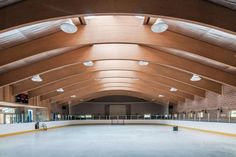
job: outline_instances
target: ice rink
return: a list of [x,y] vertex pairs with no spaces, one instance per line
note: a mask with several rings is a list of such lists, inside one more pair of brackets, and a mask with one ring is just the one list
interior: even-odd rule
[[66,127],[44,131],[0,138],[0,157],[236,157],[236,138],[189,130],[181,129],[177,132],[172,132],[172,127],[156,125],[84,125],[80,126],[76,126]]

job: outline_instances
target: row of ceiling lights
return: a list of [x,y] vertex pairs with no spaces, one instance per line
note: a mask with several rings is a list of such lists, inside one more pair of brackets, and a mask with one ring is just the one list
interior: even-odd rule
[[[168,29],[168,25],[161,19],[159,17],[153,25],[152,24],[151,30],[156,33],[160,33],[164,32]],[[64,24],[61,24],[60,28],[63,32],[68,33],[74,33],[78,31],[78,29],[76,25],[75,25],[71,19],[68,19],[67,22],[62,23]],[[37,82],[41,82],[44,80],[39,76],[41,75],[34,75],[31,79],[32,81]],[[193,75],[190,80],[193,81],[200,81],[201,79],[199,75],[193,74]],[[90,67],[94,65],[93,61],[86,61],[82,63],[85,66]],[[148,61],[142,60],[137,63],[141,66],[146,66],[150,63]],[[169,89],[172,92],[177,92],[175,91],[179,90],[173,87]],[[55,91],[62,93],[60,92],[64,92],[64,89],[62,88],[60,88]],[[158,97],[162,98],[165,95],[159,94]],[[71,98],[75,98],[76,96],[77,95],[72,95]],[[139,78],[135,78],[134,80],[139,80]]]
[[[39,76],[41,75],[35,75],[30,79],[34,82],[41,82],[44,80]],[[196,81],[200,81],[201,79],[201,77],[199,75],[195,74],[194,73],[190,79],[190,81],[194,81],[192,82]],[[83,61],[83,65],[87,67],[92,67],[94,65],[93,61],[85,61],[84,63]],[[140,60],[142,61],[138,61],[138,64],[141,66],[146,66],[150,63],[148,61]],[[174,90],[173,88],[172,90]]]
[[[62,88],[58,88],[56,91],[59,93],[63,93],[64,91],[64,89]],[[76,98],[76,95],[72,95],[69,97],[73,98]]]
[[[63,32],[71,34],[76,33],[78,30],[77,26],[75,25],[71,19],[68,19],[68,20],[60,25],[60,28]],[[167,24],[160,18],[158,18],[153,25],[152,24],[151,30],[156,33],[160,33],[165,32],[168,28],[168,24]]]
[[[30,79],[34,82],[41,82],[44,80],[39,76],[41,75],[35,75]],[[194,73],[190,79],[192,81],[200,81],[201,79],[201,77],[199,75],[195,74]],[[86,61],[82,63],[84,64],[83,65],[87,67],[90,67],[94,65],[93,61]],[[139,63],[138,64],[141,66],[146,66],[150,63],[148,61],[142,60],[137,62]],[[178,89],[173,87],[171,87],[169,91],[174,92],[178,91]],[[60,93],[63,93],[64,91],[64,89],[62,88],[58,88],[56,91]],[[157,96],[161,98],[165,96],[161,94]],[[133,77],[135,78],[131,78],[134,80],[139,80],[139,78]],[[101,80],[104,78],[95,78],[95,80]],[[71,98],[75,98],[76,96],[77,95],[72,95]]]

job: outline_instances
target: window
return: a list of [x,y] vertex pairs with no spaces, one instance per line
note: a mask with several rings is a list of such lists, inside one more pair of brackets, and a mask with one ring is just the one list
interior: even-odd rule
[[204,113],[202,112],[197,113],[200,115],[197,115],[201,118],[205,117],[204,116]]
[[236,110],[232,110],[230,113],[230,117],[236,117]]
[[144,114],[144,118],[146,119],[147,118],[151,118],[151,114]]

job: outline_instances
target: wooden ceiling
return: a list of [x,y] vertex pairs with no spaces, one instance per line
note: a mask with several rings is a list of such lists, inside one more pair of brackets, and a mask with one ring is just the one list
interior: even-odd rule
[[234,0],[208,0],[210,1],[223,6],[229,8],[233,10],[236,10],[236,1]]
[[[194,100],[194,96],[204,97],[207,91],[222,94],[222,85],[236,87],[236,36],[218,29],[197,24],[172,19],[162,18],[169,26],[168,31],[160,34],[153,33],[150,28],[156,18],[152,17],[148,23],[143,24],[144,17],[128,16],[91,16],[84,19],[87,25],[81,25],[76,17],[72,19],[77,25],[79,31],[74,34],[67,34],[59,30],[59,26],[68,19],[53,20],[7,31],[0,34],[0,86],[12,85],[14,95],[25,92],[28,92],[30,98],[39,97],[43,101],[48,101],[59,104],[68,102],[75,104],[101,96],[112,95],[129,95],[164,104],[170,102],[176,103],[183,102],[187,99]],[[39,73],[43,80],[42,82],[32,82],[31,77]],[[189,81],[193,74],[198,74],[202,79],[196,82]],[[90,67],[83,66],[83,61],[93,61],[94,65]],[[141,60],[150,62],[147,66],[142,66],[138,64]],[[63,88],[64,92],[60,93],[55,90]],[[170,91],[171,88],[176,88],[177,92]],[[70,97],[73,95],[77,97]]]
[[1,0],[0,3],[0,8],[5,7],[18,2],[23,0]]
[[[138,15],[155,16],[159,15],[167,17],[177,18],[204,24],[209,25],[234,32],[236,32],[236,28],[235,11],[226,7],[221,7],[223,6],[218,3],[225,4],[230,0],[212,0],[219,4],[213,3],[207,0],[144,0],[116,0],[118,1],[110,0],[65,0],[23,0],[11,5],[4,7],[0,9],[0,31],[6,31],[6,29],[11,29],[15,27],[20,27],[23,25],[27,25],[32,24],[36,22],[44,21],[48,19],[59,19],[62,17],[72,17],[77,16],[98,14],[101,15],[110,15],[114,14],[119,15]],[[9,1],[17,1],[15,0],[6,0]],[[229,5],[232,6],[233,2]]]

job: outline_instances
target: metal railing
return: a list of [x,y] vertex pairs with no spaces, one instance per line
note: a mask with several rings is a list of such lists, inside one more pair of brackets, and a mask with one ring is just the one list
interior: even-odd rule
[[120,124],[124,125],[125,123],[124,119],[111,119],[111,125],[115,125]]
[[[114,123],[116,122],[115,120],[127,120],[125,119],[132,120],[143,120],[141,119],[148,120],[153,120],[157,119],[164,120],[173,120],[190,121],[211,122],[233,123],[236,123],[236,117],[231,117],[229,113],[212,112],[204,112],[206,113],[200,112],[191,112],[187,113],[182,113],[176,114],[162,115],[158,114],[134,115],[68,115],[54,114],[51,118],[52,121],[71,120],[114,120]],[[22,114],[18,116],[14,116],[14,114],[12,120],[11,118],[11,123],[24,123],[31,122],[44,121],[46,120],[38,119],[34,119],[34,121],[30,121]]]
[[157,119],[164,120],[173,120],[192,121],[209,122],[213,122],[232,123],[236,123],[236,117],[232,117],[229,115],[221,114],[217,115],[209,113],[200,114],[194,113],[191,113],[187,114],[174,114],[166,115],[150,114],[150,116],[144,115],[61,115],[61,118],[58,118],[54,119],[55,121],[60,120],[127,120],[125,119],[134,120],[153,120]]

